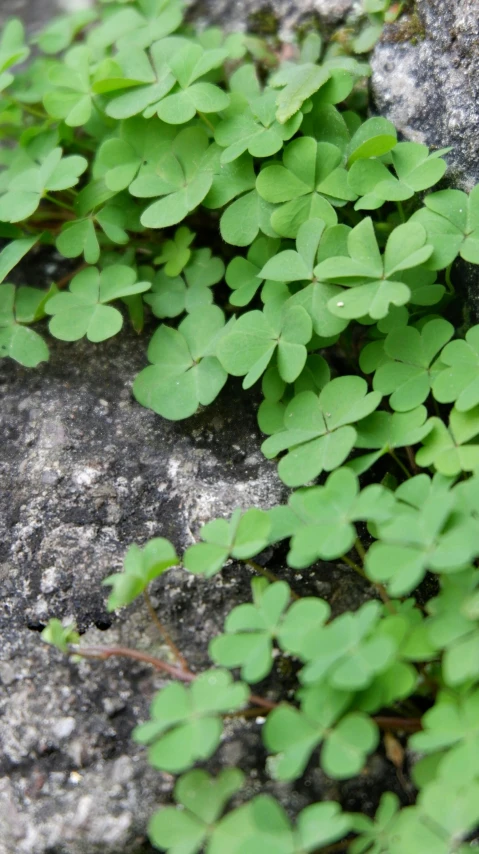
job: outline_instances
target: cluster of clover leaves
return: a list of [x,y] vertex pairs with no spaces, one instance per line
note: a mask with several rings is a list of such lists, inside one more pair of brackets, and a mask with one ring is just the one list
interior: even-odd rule
[[[172,805],[153,815],[148,833],[155,847],[173,854],[297,854],[342,849],[357,854],[450,854],[471,850],[468,840],[479,824],[479,406],[479,327],[457,330],[444,318],[454,297],[450,270],[457,257],[479,265],[479,189],[430,191],[446,173],[445,153],[398,139],[394,126],[382,117],[365,118],[367,63],[357,59],[344,37],[324,47],[316,31],[288,48],[245,34],[225,34],[215,28],[196,31],[185,23],[181,0],[104,0],[98,7],[56,19],[35,38],[32,61],[20,21],[11,20],[0,39],[0,237],[8,242],[0,255],[0,354],[32,368],[50,357],[43,327],[60,340],[101,342],[120,332],[126,316],[137,333],[159,321],[148,346],[149,363],[133,382],[134,397],[166,419],[185,419],[215,399],[230,376],[242,377],[245,390],[260,383],[264,398],[257,413],[265,457],[277,459],[279,476],[292,491],[287,505],[241,512],[206,524],[181,559],[162,537],[128,550],[123,571],[107,578],[110,611],[128,605],[173,565],[210,578],[232,560],[248,561],[280,541],[289,540],[288,567],[305,570],[321,560],[351,567],[370,583],[372,597],[356,611],[332,618],[329,604],[319,597],[294,595],[285,581],[254,578],[251,603],[234,608],[209,649],[214,668],[196,675],[181,657],[155,665],[173,679],[152,701],[151,720],[134,730],[155,768],[179,776]],[[397,795],[385,792],[375,818],[344,812],[334,800],[309,805],[293,821],[273,797],[263,793],[244,801],[242,771],[230,767],[215,777],[197,766],[211,757],[221,742],[224,716],[242,714],[251,704],[262,709],[269,775],[282,782],[299,779],[312,758],[331,779],[343,780],[359,774],[378,745],[386,722],[405,734],[417,760],[410,771],[418,793],[416,803],[401,809]],[[46,289],[8,283],[9,272],[37,245],[53,246],[75,266],[73,273]],[[257,696],[249,688],[275,672],[278,657],[292,659],[297,689],[288,698]],[[399,11],[383,0],[365,0],[370,23],[357,32],[356,53],[369,49],[384,19]],[[87,656],[74,629],[53,618],[43,636],[64,651]],[[429,573],[428,595],[415,592]]]

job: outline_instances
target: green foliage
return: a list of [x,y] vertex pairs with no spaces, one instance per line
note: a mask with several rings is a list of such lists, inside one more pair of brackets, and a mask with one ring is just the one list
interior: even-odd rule
[[109,612],[130,603],[141,593],[146,590],[149,584],[172,566],[176,565],[179,561],[174,548],[169,541],[163,538],[156,538],[149,541],[143,550],[134,544],[127,551],[124,561],[124,572],[111,575],[104,579],[103,584],[113,588],[109,596],[107,605]]
[[[367,64],[353,56],[369,51],[386,21],[395,20],[404,4],[363,0],[364,18],[343,28],[328,44],[314,31],[286,46],[243,33],[226,35],[216,28],[197,30],[185,20],[182,0],[101,0],[94,9],[58,17],[33,39],[35,58],[25,66],[30,50],[19,20],[8,22],[0,36],[0,239],[0,352],[31,368],[49,359],[44,325],[68,359],[68,343],[84,337],[99,344],[119,332],[127,316],[135,332],[149,335],[148,364],[132,382],[135,399],[165,419],[184,420],[215,400],[231,374],[254,392],[265,457],[278,460],[278,474],[291,491],[280,506],[245,509],[203,525],[199,540],[181,555],[162,536],[128,549],[123,570],[107,577],[109,611],[130,604],[175,565],[208,580],[228,564],[234,577],[238,560],[268,577],[281,561],[280,579],[253,578],[253,601],[234,608],[208,649],[217,670],[190,671],[166,633],[173,662],[157,661],[159,671],[176,679],[156,694],[149,721],[134,731],[154,767],[167,773],[189,772],[175,785],[175,805],[160,808],[148,830],[153,845],[172,854],[306,854],[343,842],[353,854],[464,854],[479,823],[478,694],[479,668],[479,326],[455,330],[451,320],[465,314],[455,300],[450,274],[455,258],[479,264],[479,190],[433,189],[446,173],[445,150],[397,139],[396,128],[382,116],[367,117]],[[393,793],[384,793],[375,818],[348,814],[329,801],[308,805],[293,823],[273,796],[242,788],[243,773],[227,768],[214,777],[196,766],[211,758],[221,742],[224,716],[233,716],[238,727],[249,703],[269,755],[264,771],[280,781],[300,780],[310,760],[336,781],[365,773],[384,729],[401,731],[411,750],[424,754],[411,771],[419,792],[415,803],[401,809]],[[32,277],[38,244],[85,263],[42,287]],[[42,636],[67,654],[83,654],[76,629],[53,617]],[[320,599],[317,561],[329,562],[336,588]],[[364,598],[349,597],[348,570],[360,575]],[[250,695],[248,685],[263,681],[262,696]],[[34,264],[13,270],[30,250]]]
[[247,686],[242,683],[233,681],[229,673],[223,670],[211,670],[201,674],[189,688],[180,683],[171,684],[157,694],[151,706],[151,721],[134,728],[133,737],[139,743],[149,745],[148,758],[153,767],[171,773],[179,773],[190,767],[197,761],[209,758],[218,747],[223,729],[221,715],[240,710],[248,700]]

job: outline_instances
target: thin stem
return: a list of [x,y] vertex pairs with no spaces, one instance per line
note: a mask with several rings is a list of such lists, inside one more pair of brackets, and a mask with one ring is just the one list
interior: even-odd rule
[[[104,647],[83,647],[72,645],[68,648],[69,654],[78,656],[89,659],[105,660],[115,657],[125,657],[151,665],[157,670],[165,672],[173,678],[179,681],[189,683],[193,682],[200,674],[196,674],[188,669],[181,669],[145,652],[120,646]],[[254,694],[250,694],[249,700],[252,704],[270,710],[276,708],[279,704]]]
[[351,568],[364,579],[368,580],[366,575],[363,569],[357,564],[345,555],[340,557],[340,560],[347,564]]
[[422,730],[422,723],[420,718],[412,718],[410,719],[398,717],[380,716],[372,716],[372,718],[381,729],[386,730],[401,730],[411,732],[417,732]]
[[[3,94],[3,96],[13,104],[25,112],[40,119],[44,120],[49,118],[46,113],[38,110],[22,102],[21,102],[9,95]],[[50,119],[50,124],[54,121]]]
[[456,294],[455,293],[455,289],[451,279],[451,275],[452,265],[451,263],[446,269],[445,272],[445,281],[448,292],[452,295]]
[[397,201],[397,207],[402,224],[406,222],[406,218],[405,215],[404,208],[401,201]]
[[173,655],[184,670],[189,670],[188,665],[186,660],[172,639],[167,630],[162,624],[151,601],[148,591],[145,589],[143,593],[145,602],[150,615],[152,619]]
[[411,478],[411,474],[407,468],[394,451],[395,450],[389,449],[389,453],[396,463],[399,466],[409,480]]
[[358,537],[355,542],[355,548],[358,555],[363,563],[363,565],[365,560],[366,554],[366,552],[362,543],[360,539]]
[[[386,590],[382,584],[376,583],[370,580],[364,570],[357,564],[344,554],[339,560],[346,562],[345,563],[364,579],[368,581],[376,590],[387,609],[391,614],[395,614],[396,611],[388,595]],[[361,543],[360,549],[361,548],[363,552],[362,558],[364,561],[365,555],[364,550]],[[357,545],[358,539],[355,546],[358,551]]]
[[406,446],[405,448],[408,459],[410,465],[412,470],[415,474],[418,473],[419,469],[416,463],[413,450],[411,446]]
[[68,285],[71,280],[79,273],[90,265],[83,263],[81,265],[70,272],[60,279],[56,284],[57,288],[61,289],[67,285]]
[[208,127],[213,133],[214,135],[215,131],[215,127],[210,121],[203,113],[198,111],[197,114],[200,118]]
[[48,193],[44,193],[43,197],[54,204],[60,207],[73,213],[75,213],[74,208],[70,205],[67,204],[52,196]]
[[[251,568],[256,572],[261,575],[265,577],[270,581],[274,583],[280,580],[274,573],[252,560],[248,559],[243,562]],[[290,588],[290,595],[293,600],[299,600],[301,597]]]

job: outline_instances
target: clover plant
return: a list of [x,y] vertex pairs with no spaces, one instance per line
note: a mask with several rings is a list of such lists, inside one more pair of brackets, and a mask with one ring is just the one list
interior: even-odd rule
[[[50,342],[57,338],[64,359],[82,336],[95,348],[129,324],[145,338],[149,364],[133,380],[133,397],[163,418],[184,420],[215,401],[231,375],[253,392],[264,456],[278,462],[278,475],[290,490],[283,505],[235,510],[229,519],[207,520],[183,555],[165,537],[129,547],[123,570],[107,576],[109,610],[118,610],[143,595],[153,611],[147,588],[170,569],[212,579],[227,564],[248,563],[253,574],[252,600],[234,608],[208,647],[214,667],[193,673],[164,628],[168,653],[162,660],[143,650],[84,647],[75,628],[52,616],[43,639],[74,656],[106,657],[121,654],[150,663],[171,680],[153,697],[150,720],[136,727],[134,739],[147,747],[150,764],[164,773],[179,775],[171,804],[158,807],[147,830],[155,848],[175,854],[296,854],[348,850],[355,854],[449,854],[473,850],[479,817],[479,326],[463,321],[454,289],[456,259],[479,265],[479,190],[444,189],[448,151],[399,140],[392,123],[367,111],[367,63],[362,56],[406,4],[363,0],[363,16],[325,42],[317,31],[298,34],[291,43],[213,28],[195,29],[186,18],[182,0],[100,0],[93,9],[61,16],[28,41],[19,20],[8,21],[0,35],[0,240],[0,355],[47,372]],[[207,765],[221,742],[224,716],[255,717],[268,755],[261,774],[302,788],[287,814],[272,793],[251,786],[241,770]],[[302,781],[307,765],[335,781],[366,780],[375,750],[382,750],[403,782],[402,758],[408,744],[413,783],[352,814],[332,799],[313,804]],[[323,599],[315,582],[319,561],[340,573],[359,573],[365,600],[338,614],[335,591]],[[15,267],[28,252],[35,260],[39,245],[64,256],[67,275],[43,288]],[[334,782],[326,791],[341,798],[341,784]],[[290,670],[284,691],[281,674],[284,661]]]

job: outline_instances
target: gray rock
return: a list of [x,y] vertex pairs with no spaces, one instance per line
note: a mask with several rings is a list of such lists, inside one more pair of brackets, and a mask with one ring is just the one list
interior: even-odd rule
[[453,150],[448,156],[449,169],[448,178],[451,184],[469,190],[479,179],[479,165],[477,157],[477,141],[479,133],[479,103],[477,94],[479,83],[479,0],[459,0],[453,3],[446,3],[442,0],[417,0],[413,14],[386,28],[382,39],[375,49],[372,58],[372,89],[377,110],[391,120],[406,139],[425,143],[434,148],[452,146]]
[[[158,535],[170,537],[180,551],[192,541],[203,521],[230,513],[237,506],[269,506],[285,498],[275,467],[260,454],[253,400],[247,398],[238,383],[231,383],[216,404],[186,422],[169,423],[134,402],[130,390],[132,379],[144,362],[145,342],[126,332],[102,345],[52,343],[51,362],[31,371],[4,359],[0,365],[1,418],[0,477],[3,487],[0,499],[2,604],[0,619],[0,854],[135,854],[146,851],[145,828],[153,809],[170,795],[174,778],[149,770],[143,751],[129,738],[135,723],[146,719],[152,695],[164,682],[149,666],[118,659],[75,664],[41,642],[38,631],[52,617],[77,620],[84,644],[128,645],[165,658],[170,655],[140,602],[116,615],[107,614],[102,578],[120,567],[127,545]],[[194,670],[208,667],[207,642],[221,629],[228,610],[249,598],[250,569],[233,565],[208,582],[177,569],[160,579],[153,590],[153,604]],[[307,573],[287,572],[278,556],[273,568],[301,591],[331,599],[335,613],[357,606],[372,594],[351,570],[323,565]],[[230,722],[213,769],[239,761],[248,773],[247,797],[262,789],[264,758],[258,722]],[[269,789],[287,804],[302,808],[314,798],[324,797],[331,784],[314,768],[303,792],[271,783]],[[372,765],[370,786],[382,788]],[[271,690],[278,696],[289,687],[273,683]]]
[[288,36],[296,26],[315,21],[326,26],[337,24],[345,19],[358,3],[353,0],[295,0],[275,0],[271,3],[266,0],[237,0],[233,3],[228,0],[191,0],[191,14],[199,23],[216,24],[231,30],[255,29],[261,33],[278,32],[283,36]]

